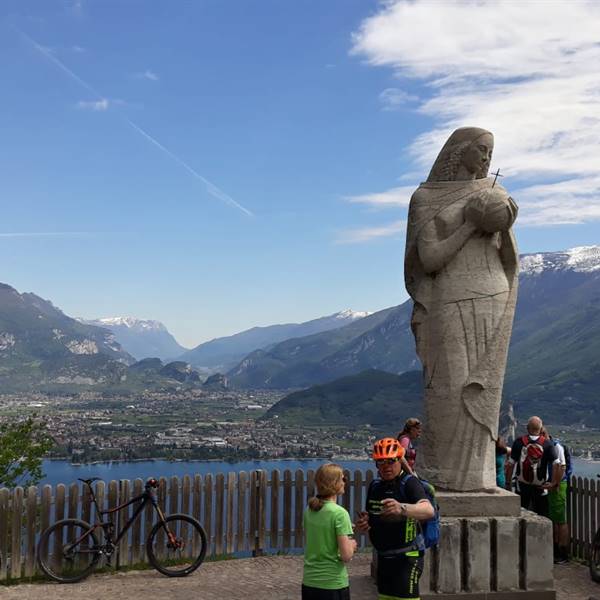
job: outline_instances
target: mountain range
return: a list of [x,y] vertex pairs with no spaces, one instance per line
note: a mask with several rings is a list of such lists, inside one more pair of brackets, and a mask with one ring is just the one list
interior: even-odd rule
[[145,320],[132,317],[109,317],[90,320],[79,319],[83,323],[107,329],[112,332],[116,340],[124,350],[137,360],[154,357],[164,360],[174,359],[182,355],[187,350],[178,343],[174,337],[161,322],[154,320]]
[[[539,413],[555,423],[583,423],[600,425],[600,413],[596,406],[600,382],[600,246],[574,248],[560,252],[521,255],[520,288],[504,388],[506,400],[512,401],[519,415]],[[292,398],[288,396],[272,409],[282,417],[289,404],[292,415],[299,398],[308,398],[309,405],[319,395],[321,407],[328,406],[327,390],[336,390],[331,399],[340,402],[339,384],[348,389],[344,379],[334,379],[340,375],[356,377],[353,384],[360,385],[365,348],[371,368],[384,370],[397,375],[420,367],[414,353],[414,344],[409,327],[411,304],[407,302],[368,317],[375,326],[367,331],[353,332],[347,327],[335,332],[335,337],[325,334],[295,341],[291,353],[289,341],[276,346],[267,353],[253,353],[228,374],[233,384],[253,385],[258,379],[260,387],[288,387],[288,383],[313,387]],[[375,386],[379,371],[373,371],[368,376],[370,386]],[[346,399],[350,411],[353,406],[351,393]],[[318,357],[316,361],[311,360],[311,354]],[[321,415],[322,421],[330,417]]]
[[50,302],[30,293],[21,294],[9,285],[0,284],[0,384],[3,389],[26,388],[33,382],[40,385],[58,385],[97,382],[108,383],[119,382],[127,366],[136,361],[120,345],[109,330],[85,324],[65,315]]
[[178,359],[188,362],[198,368],[202,368],[213,372],[229,370],[239,362],[248,354],[256,350],[268,348],[287,339],[308,336],[316,333],[334,330],[365,317],[370,313],[348,309],[323,317],[300,323],[291,323],[252,328],[233,335],[214,339],[208,342],[203,343],[181,355]]
[[[199,375],[189,365],[226,364],[238,355],[238,362],[220,380],[233,387],[282,389],[308,388],[373,370],[397,376],[420,368],[410,327],[411,302],[370,314],[346,311],[304,323],[257,327],[232,336],[211,341],[183,354],[182,359],[173,363],[136,363],[135,358],[108,327],[127,327],[134,332],[133,321],[115,319],[98,321],[102,327],[78,321],[65,315],[50,302],[30,293],[21,294],[7,284],[0,284],[0,382],[4,390],[74,388],[91,386],[95,389],[136,389],[147,386],[199,385]],[[600,246],[587,246],[564,251],[522,255],[519,295],[505,383],[505,396],[515,402],[515,407],[560,417],[557,422],[568,420],[590,423],[597,421],[595,404],[600,386]],[[148,331],[160,331],[163,326],[146,325]],[[195,351],[200,358],[183,360]]]

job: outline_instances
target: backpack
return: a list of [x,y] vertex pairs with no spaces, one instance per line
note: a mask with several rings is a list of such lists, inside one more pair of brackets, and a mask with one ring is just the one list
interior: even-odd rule
[[519,471],[518,480],[526,484],[539,486],[543,484],[547,481],[547,477],[541,467],[544,450],[543,446],[546,440],[545,436],[541,435],[535,441],[531,439],[526,435],[521,438],[523,445],[519,459]]
[[[434,516],[427,520],[423,521],[418,521],[423,539],[425,549],[435,546],[439,543],[440,533],[440,521],[439,506],[435,496],[435,488],[429,481],[417,477],[424,489],[427,498],[434,508]],[[404,486],[406,485],[406,481],[412,477],[416,477],[415,475],[407,474],[400,479],[399,489],[401,496],[406,497],[404,490]]]

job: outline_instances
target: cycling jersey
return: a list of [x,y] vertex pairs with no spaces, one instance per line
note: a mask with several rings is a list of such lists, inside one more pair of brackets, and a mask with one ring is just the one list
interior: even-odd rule
[[377,586],[380,598],[399,598],[406,599],[419,598],[419,581],[423,568],[424,546],[419,543],[420,536],[419,523],[411,518],[387,518],[381,515],[382,501],[386,498],[392,498],[402,503],[413,504],[428,498],[418,477],[409,476],[402,485],[402,479],[408,475],[403,473],[391,481],[375,479],[368,488],[366,508],[369,515],[369,537],[378,554],[377,561]]
[[374,480],[368,488],[366,509],[369,514],[369,535],[374,548],[381,553],[390,553],[415,549],[415,542],[419,533],[418,522],[411,518],[391,519],[381,515],[382,501],[386,498],[392,498],[402,503],[414,504],[427,498],[421,482],[415,477],[409,477],[404,485],[404,489],[400,492],[400,481],[407,475],[403,474],[390,481],[385,481],[381,479]]

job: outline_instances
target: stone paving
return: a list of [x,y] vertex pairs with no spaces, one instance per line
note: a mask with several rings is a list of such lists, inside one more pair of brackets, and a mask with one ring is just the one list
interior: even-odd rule
[[[15,586],[0,587],[0,600],[143,600],[155,598],[166,598],[176,600],[299,600],[302,563],[302,556],[271,556],[259,558],[231,560],[205,563],[192,575],[186,578],[177,579],[164,577],[154,571],[118,572],[93,576],[81,583],[68,585],[49,583],[23,584]],[[555,576],[558,600],[587,600],[594,595],[600,600],[600,586],[590,580],[587,568],[576,564],[555,567]],[[358,554],[350,564],[350,572],[352,600],[375,600],[377,596],[373,582],[369,576],[370,554]]]

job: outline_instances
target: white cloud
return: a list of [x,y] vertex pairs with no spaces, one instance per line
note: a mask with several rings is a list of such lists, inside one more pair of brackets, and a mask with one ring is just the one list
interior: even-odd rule
[[404,186],[392,188],[383,192],[352,196],[347,196],[343,199],[351,203],[363,204],[378,208],[401,207],[407,207],[411,196],[417,185],[411,186]]
[[406,228],[406,220],[399,220],[382,226],[361,228],[349,230],[340,233],[336,240],[336,244],[351,244],[368,242],[378,238],[396,236],[405,232]]
[[[410,149],[416,165],[426,173],[446,138],[454,128],[467,125],[484,127],[494,132],[496,143],[492,169],[499,167],[506,176],[525,184],[518,193],[523,194],[521,223],[534,225],[581,222],[600,219],[600,190],[597,185],[590,194],[577,193],[577,187],[590,185],[598,168],[600,152],[600,79],[595,71],[600,59],[600,2],[583,0],[564,2],[517,2],[506,0],[483,0],[436,2],[393,0],[384,3],[380,11],[364,21],[354,37],[353,53],[362,57],[371,65],[389,67],[400,77],[418,79],[427,87],[430,97],[420,103],[418,110],[433,119],[435,127],[414,139]],[[543,186],[543,197],[534,198],[531,194],[542,193],[540,186],[531,185],[545,179],[554,182]]]
[[144,79],[155,82],[159,80],[159,76],[156,73],[149,69],[146,69],[144,72],[136,73],[136,77],[140,79]]
[[600,176],[575,178],[551,184],[534,185],[518,189],[514,191],[515,198],[519,199],[519,217],[517,222],[518,226],[542,226],[585,223],[586,222],[600,220]]
[[410,94],[405,91],[398,88],[387,88],[380,93],[379,98],[380,101],[384,110],[396,110],[403,106],[407,103],[419,100],[418,96]]
[[107,98],[102,98],[102,99],[90,101],[79,101],[77,104],[77,108],[85,110],[100,111],[107,111],[111,103]]

